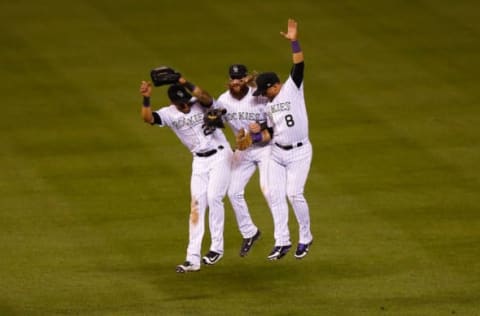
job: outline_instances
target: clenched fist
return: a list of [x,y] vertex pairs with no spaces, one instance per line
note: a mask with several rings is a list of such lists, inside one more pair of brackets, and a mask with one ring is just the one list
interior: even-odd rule
[[151,96],[152,88],[152,84],[150,82],[146,81],[142,81],[140,88],[140,92],[142,96],[146,97],[150,97]]

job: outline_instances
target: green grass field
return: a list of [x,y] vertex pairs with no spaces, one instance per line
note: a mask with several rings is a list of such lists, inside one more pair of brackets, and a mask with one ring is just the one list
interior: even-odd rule
[[[472,0],[366,1],[254,1],[86,0],[63,1],[3,0],[0,4],[0,104],[0,315],[480,315],[480,91],[480,23],[480,3]],[[289,17],[297,18],[306,61],[305,87],[314,157],[306,190],[315,242],[308,257],[300,261],[291,255],[275,263],[265,259],[273,244],[272,219],[254,176],[246,191],[253,218],[264,234],[247,258],[237,256],[241,240],[229,201],[226,199],[225,256],[217,266],[204,268],[199,273],[176,275],[175,266],[184,260],[187,241],[191,155],[170,130],[146,126],[140,118],[139,84],[153,67],[166,64],[179,69],[185,76],[217,97],[225,88],[229,63],[246,63],[252,71],[276,71],[285,79],[291,66],[290,46],[280,35]],[[152,100],[158,108],[168,101],[164,89],[156,88]],[[297,223],[291,212],[290,224],[293,242],[297,242]],[[204,239],[204,251],[210,245],[208,232]]]

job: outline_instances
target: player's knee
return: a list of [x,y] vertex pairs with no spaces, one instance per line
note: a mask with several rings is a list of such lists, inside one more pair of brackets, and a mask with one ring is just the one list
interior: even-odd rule
[[287,196],[291,204],[292,203],[293,203],[305,201],[305,199],[303,193],[304,192],[298,191],[300,192],[287,192]]
[[270,204],[271,197],[270,195],[270,191],[266,188],[268,187],[262,186],[261,189],[263,195],[266,201]]
[[229,188],[228,192],[227,193],[230,200],[240,200],[244,199],[244,192],[239,190],[231,189]]
[[224,194],[222,195],[209,195],[208,198],[208,203],[209,207],[218,206],[224,205],[223,204],[223,202]]

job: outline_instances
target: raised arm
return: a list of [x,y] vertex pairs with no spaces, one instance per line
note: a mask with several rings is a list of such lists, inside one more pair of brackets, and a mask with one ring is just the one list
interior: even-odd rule
[[286,39],[290,40],[291,44],[292,51],[293,65],[291,71],[291,76],[294,82],[299,89],[303,81],[304,73],[304,56],[299,43],[298,38],[298,32],[297,23],[294,19],[289,19],[288,22],[287,33],[280,32]]
[[302,63],[304,60],[303,52],[300,47],[298,40],[298,31],[297,22],[293,19],[289,19],[288,22],[287,31],[286,33],[281,31],[280,34],[286,38],[287,39],[291,41],[293,58],[293,63],[296,64]]
[[142,81],[140,88],[140,92],[143,97],[143,101],[141,113],[143,120],[147,123],[152,124],[154,123],[154,119],[150,105],[150,99],[152,91],[152,85],[151,83],[146,81]]
[[200,104],[201,104],[205,107],[210,107],[213,103],[213,99],[208,93],[198,86],[195,85],[188,81],[183,77],[180,77],[178,81],[178,82],[189,90],[192,94],[192,95],[196,97]]

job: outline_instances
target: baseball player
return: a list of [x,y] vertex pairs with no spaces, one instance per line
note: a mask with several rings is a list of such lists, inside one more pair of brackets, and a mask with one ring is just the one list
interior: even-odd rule
[[[256,79],[257,89],[253,94],[266,96],[269,101],[266,106],[269,124],[273,127],[273,134],[271,158],[268,170],[269,194],[271,210],[274,220],[274,228],[275,246],[267,258],[271,260],[276,260],[285,256],[291,247],[290,235],[288,225],[288,210],[287,197],[293,209],[299,225],[299,242],[295,254],[296,259],[300,259],[306,256],[313,241],[310,225],[309,207],[304,196],[304,187],[309,171],[312,158],[312,146],[309,140],[308,129],[308,120],[304,96],[303,76],[304,72],[304,57],[298,41],[297,21],[288,19],[288,33],[280,32],[283,36],[291,42],[293,57],[293,66],[288,79],[282,84],[275,72],[267,72],[259,74]],[[266,140],[271,136],[267,133],[245,135],[253,143]]]
[[223,199],[226,193],[230,178],[232,150],[226,138],[220,129],[208,132],[202,127],[205,109],[211,107],[214,101],[209,94],[197,86],[180,77],[177,84],[170,85],[167,93],[172,104],[153,112],[150,106],[150,98],[152,91],[152,85],[144,80],[141,84],[140,91],[143,97],[142,116],[145,122],[154,125],[170,127],[180,140],[189,150],[193,156],[192,170],[190,186],[191,194],[191,207],[189,221],[189,240],[185,262],[176,267],[176,271],[180,273],[200,270],[201,252],[201,246],[205,228],[204,221],[207,206],[209,210],[209,226],[211,237],[210,251],[202,259],[203,263],[211,265],[222,259],[224,247],[223,233],[224,229],[224,210]]
[[[270,155],[270,147],[267,142],[259,142],[254,145],[244,150],[236,150],[233,157],[231,178],[228,192],[228,196],[234,210],[238,225],[243,239],[240,250],[240,256],[243,257],[249,252],[254,243],[260,236],[261,232],[253,222],[246,202],[244,196],[244,190],[248,182],[257,168],[259,169],[259,179],[261,189],[268,202],[266,195],[267,163]],[[258,132],[262,127],[267,128],[267,119],[265,111],[266,98],[261,96],[253,96],[254,89],[248,84],[255,78],[248,74],[247,66],[240,64],[234,64],[229,67],[229,79],[228,90],[219,96],[218,101],[221,107],[226,109],[227,113],[224,117],[236,136],[240,130],[249,130],[252,132]]]

